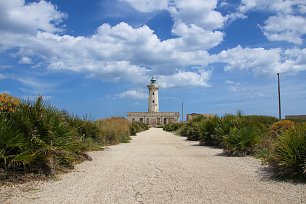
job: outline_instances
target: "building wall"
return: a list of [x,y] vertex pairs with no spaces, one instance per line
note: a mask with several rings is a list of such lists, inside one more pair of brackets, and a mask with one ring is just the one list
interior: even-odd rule
[[179,116],[180,116],[178,112],[160,112],[156,113],[140,112],[129,112],[128,115],[128,120],[131,122],[139,122],[150,125],[150,127],[155,127],[161,125],[165,125],[171,123],[175,123],[179,122]]
[[208,117],[214,117],[217,115],[215,114],[205,114],[191,113],[192,114],[187,114],[187,121],[189,121],[197,117],[202,116],[210,118]]
[[286,114],[285,119],[297,119],[300,120],[298,119],[302,120],[306,120],[306,115],[287,115]]

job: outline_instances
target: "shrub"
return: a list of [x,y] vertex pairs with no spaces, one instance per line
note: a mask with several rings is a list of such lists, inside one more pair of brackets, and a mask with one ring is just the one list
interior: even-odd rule
[[238,127],[241,122],[241,117],[235,116],[236,115],[227,114],[229,115],[225,115],[221,118],[219,123],[217,123],[215,132],[219,137],[223,137],[229,135],[232,128],[237,127]]
[[283,133],[295,125],[296,124],[292,121],[288,120],[284,120],[277,122],[272,125],[271,128],[271,134],[273,138],[275,138]]
[[[59,110],[45,102],[40,97],[35,101],[21,101],[13,97],[1,94],[1,106],[0,117],[0,168],[26,172],[43,173],[47,175],[52,175],[55,171],[73,167],[75,163],[89,158],[84,152],[90,150],[95,150],[106,144],[116,144],[120,142],[127,142],[130,138],[130,127],[136,126],[123,118],[112,118],[93,122],[85,117],[82,119],[65,111]],[[142,124],[137,124],[137,132],[149,127]]]
[[171,132],[176,131],[182,128],[184,124],[182,123],[170,123],[166,125],[163,127],[163,130]]
[[148,125],[145,124],[140,122],[132,122],[130,126],[130,135],[134,136],[138,133],[149,129]]
[[279,121],[276,117],[270,116],[254,115],[246,115],[248,116],[243,116],[245,119],[252,123],[259,123],[266,126],[269,126]]
[[264,131],[265,126],[258,122],[259,117],[256,117],[256,121],[254,116],[250,117],[246,116],[242,116],[239,112],[237,115],[225,115],[221,120],[218,127],[216,129],[216,133],[222,136],[222,140],[221,144],[226,154],[230,156],[243,156],[248,155],[254,153],[259,142],[260,138]]
[[0,112],[14,112],[19,105],[20,104],[20,100],[16,98],[5,93],[1,93],[0,96]]
[[271,157],[269,161],[270,166],[275,170],[275,176],[280,177],[295,178],[302,179],[306,180],[306,124],[293,126],[288,129],[289,130],[284,132],[275,140],[275,147]]
[[96,123],[95,123],[100,131],[100,132],[99,136],[98,134],[99,140],[103,141],[108,144],[117,144],[123,142],[127,142],[131,139],[130,136],[130,123],[128,120],[121,118],[114,117],[112,118],[101,120],[97,120]]
[[200,127],[200,133],[201,131],[200,138],[200,144],[203,145],[213,145],[218,146],[221,142],[222,136],[218,135],[216,131],[217,127],[218,127],[220,122],[221,122],[221,119],[217,117],[211,117],[213,118],[208,118],[205,120],[203,122]]
[[254,152],[255,148],[258,143],[258,132],[255,127],[256,126],[248,125],[244,125],[246,126],[238,127],[240,128],[235,127],[231,129],[229,134],[228,135],[223,137],[223,141],[222,143],[225,153],[230,156],[243,156],[248,155]]
[[16,110],[9,114],[5,113],[1,113],[0,142],[0,167],[27,170],[34,172],[42,172],[46,174],[52,174],[53,171],[64,167],[71,167],[73,163],[81,158],[83,152],[86,148],[81,139],[76,132],[75,128],[70,126],[67,121],[63,118],[61,112],[53,107],[43,103],[42,99],[40,96],[36,102],[26,101],[22,102]]
[[199,140],[200,133],[199,126],[201,125],[197,124],[200,122],[187,122],[183,127],[180,132],[180,135],[187,137],[188,140],[195,141]]

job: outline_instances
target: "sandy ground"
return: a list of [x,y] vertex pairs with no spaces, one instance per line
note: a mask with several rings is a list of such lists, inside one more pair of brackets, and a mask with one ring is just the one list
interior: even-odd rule
[[196,142],[190,142],[182,138],[155,128],[136,135],[130,143],[113,146],[104,151],[90,153],[94,161],[87,161],[77,166],[74,171],[61,175],[59,179],[50,181],[44,181],[22,184],[15,186],[0,186],[0,203],[125,203],[243,203],[284,203],[288,204],[299,203],[306,203],[306,185],[281,182],[270,180],[261,168],[260,161],[250,157],[238,158],[221,156],[223,150],[198,146]]

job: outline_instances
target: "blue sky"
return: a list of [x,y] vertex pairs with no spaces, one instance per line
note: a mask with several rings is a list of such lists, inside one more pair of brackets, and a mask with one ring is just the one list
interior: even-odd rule
[[94,119],[115,116],[125,116],[130,111],[147,111],[147,83],[154,74],[160,86],[160,111],[181,111],[181,103],[184,102],[185,113],[215,113],[220,115],[241,110],[246,114],[270,115],[278,116],[277,86],[276,73],[280,72],[281,80],[282,110],[283,115],[296,114],[306,114],[306,2],[302,0],[218,0],[91,0],[55,0],[47,1],[1,0],[0,8],[0,92],[6,92],[17,97],[35,99],[39,94],[56,106],[81,116],[86,114]]

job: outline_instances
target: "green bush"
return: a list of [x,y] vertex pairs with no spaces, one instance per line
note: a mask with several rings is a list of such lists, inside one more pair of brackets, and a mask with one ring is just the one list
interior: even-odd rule
[[222,135],[222,146],[226,154],[230,156],[243,156],[255,153],[258,149],[259,143],[266,133],[270,124],[274,121],[274,117],[264,116],[243,116],[240,112],[236,115],[227,115],[222,118],[220,125],[217,129],[217,134]]
[[[2,108],[0,111],[0,168],[8,170],[39,173],[43,173],[47,175],[53,175],[56,171],[68,168],[73,168],[74,164],[88,158],[84,151],[101,149],[101,145],[112,144],[116,144],[120,142],[128,142],[130,138],[130,122],[121,118],[113,118],[94,122],[85,118],[81,119],[66,112],[58,109],[46,103],[39,97],[35,102],[29,101],[21,101],[12,109]],[[1,101],[8,101],[7,96]]]
[[224,115],[221,119],[220,117],[220,122],[216,124],[215,133],[217,135],[222,138],[230,134],[231,129],[236,127],[236,128],[240,126],[241,120],[241,116],[231,115],[233,114],[226,114],[228,115]]
[[257,145],[259,141],[258,132],[255,126],[250,125],[246,125],[238,128],[236,127],[231,129],[229,135],[223,137],[223,139],[222,143],[225,153],[230,156],[243,156],[248,155],[254,153],[256,146]]
[[266,126],[269,126],[279,121],[276,117],[270,116],[254,115],[246,115],[248,116],[243,116],[245,119],[251,123],[259,123]]
[[181,125],[180,134],[182,136],[187,137],[187,139],[193,141],[197,141],[201,138],[203,138],[203,133],[206,131],[202,129],[204,128],[206,121],[210,118],[203,116],[198,116],[194,118],[186,123]]
[[181,129],[184,124],[182,123],[170,123],[166,125],[163,127],[163,130],[171,132],[176,131],[180,129]]
[[181,135],[185,137],[187,137],[188,140],[195,141],[199,140],[200,133],[199,126],[201,125],[197,124],[200,122],[187,122],[182,128],[180,132],[180,136]]
[[139,122],[132,122],[132,124],[130,126],[130,135],[134,136],[138,133],[149,129],[149,126],[143,123]]
[[36,102],[26,101],[22,102],[16,110],[9,114],[1,112],[0,143],[0,166],[6,168],[29,170],[33,172],[42,172],[46,174],[52,174],[54,170],[64,167],[71,167],[73,163],[79,160],[82,156],[82,152],[86,149],[86,145],[79,136],[75,127],[71,127],[62,114],[62,112],[51,106],[43,102],[41,97],[39,97]]
[[203,145],[208,145],[219,146],[222,140],[222,136],[218,135],[216,129],[217,131],[217,127],[219,127],[221,122],[221,119],[217,117],[213,117],[211,118],[207,118],[201,123],[200,130],[201,133],[199,138],[200,140],[200,144]]
[[274,150],[269,161],[270,166],[275,170],[275,176],[284,178],[291,178],[306,179],[306,124],[304,124],[293,126],[286,131],[281,134],[276,140],[274,146],[275,144]]

